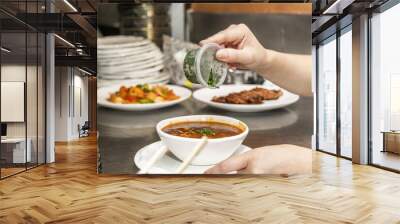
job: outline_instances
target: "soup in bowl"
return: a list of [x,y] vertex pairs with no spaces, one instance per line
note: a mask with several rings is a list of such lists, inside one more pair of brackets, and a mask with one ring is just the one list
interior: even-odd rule
[[249,131],[248,126],[242,122],[236,119],[230,117],[213,115],[192,115],[190,116],[185,116],[172,118],[161,121],[156,126],[157,132],[161,140],[178,159],[183,160],[188,157],[194,148],[201,140],[202,136],[207,136],[208,140],[205,146],[196,157],[192,160],[191,164],[196,165],[212,165],[220,162],[230,157],[240,146],[246,137]]

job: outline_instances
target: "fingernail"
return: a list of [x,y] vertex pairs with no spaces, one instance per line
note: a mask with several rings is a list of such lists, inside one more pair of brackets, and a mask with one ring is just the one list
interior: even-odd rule
[[201,46],[207,43],[208,41],[209,43],[208,39],[204,39],[200,41],[199,44]]
[[217,51],[216,54],[217,59],[225,59],[229,56],[228,55],[226,51],[222,49],[222,50]]

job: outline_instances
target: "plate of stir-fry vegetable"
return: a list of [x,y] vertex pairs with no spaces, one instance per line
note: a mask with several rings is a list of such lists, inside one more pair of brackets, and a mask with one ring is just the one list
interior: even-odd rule
[[103,87],[98,89],[98,105],[120,110],[139,111],[157,109],[174,105],[179,103],[187,99],[191,96],[191,91],[183,87],[172,85],[161,85],[139,84],[130,86],[118,85]]

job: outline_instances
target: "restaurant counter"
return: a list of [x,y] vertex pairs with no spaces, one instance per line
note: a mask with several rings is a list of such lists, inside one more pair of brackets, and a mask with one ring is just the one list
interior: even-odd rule
[[242,121],[248,125],[250,130],[249,134],[243,144],[253,148],[267,145],[282,144],[294,144],[306,147],[311,147],[311,139],[313,131],[313,97],[301,97],[298,102],[285,108],[255,113],[243,113],[231,112],[213,108],[191,99],[172,107],[149,111],[120,111],[102,107],[98,107],[97,121],[99,133],[98,143],[99,151],[99,164],[98,162],[99,173],[126,174],[135,174],[138,170],[133,161],[135,153],[143,147],[159,140],[155,127],[158,122],[164,119],[179,116],[198,114],[211,114],[234,117]]

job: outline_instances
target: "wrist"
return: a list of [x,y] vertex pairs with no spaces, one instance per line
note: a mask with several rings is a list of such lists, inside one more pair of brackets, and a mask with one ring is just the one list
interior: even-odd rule
[[259,68],[257,72],[260,74],[268,74],[271,69],[273,66],[276,56],[276,52],[272,50],[263,48],[263,52],[262,55],[262,59],[259,64]]

